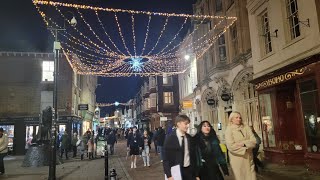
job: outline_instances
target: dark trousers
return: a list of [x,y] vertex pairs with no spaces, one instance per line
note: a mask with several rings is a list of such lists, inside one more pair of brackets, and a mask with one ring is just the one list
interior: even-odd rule
[[114,153],[114,144],[108,144],[110,148],[110,154],[113,155]]
[[64,152],[67,160],[68,158],[68,149],[61,149],[61,153],[60,158],[64,157],[63,156],[63,154]]
[[4,157],[8,154],[6,153],[0,153],[0,173],[5,173],[4,163],[4,159],[3,161]]
[[182,167],[181,170],[182,180],[195,180],[196,178],[194,177],[192,172],[193,172],[191,167],[190,166],[188,167]]
[[77,146],[73,146],[73,157],[76,157],[77,153]]

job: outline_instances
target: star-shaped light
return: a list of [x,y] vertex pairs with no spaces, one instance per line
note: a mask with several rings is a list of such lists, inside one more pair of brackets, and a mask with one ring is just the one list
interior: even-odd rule
[[132,56],[131,61],[127,62],[131,65],[131,69],[135,72],[139,72],[143,70],[142,69],[144,63],[142,61],[143,58],[139,57],[133,57]]
[[119,106],[120,104],[120,103],[116,101],[114,104],[115,106]]

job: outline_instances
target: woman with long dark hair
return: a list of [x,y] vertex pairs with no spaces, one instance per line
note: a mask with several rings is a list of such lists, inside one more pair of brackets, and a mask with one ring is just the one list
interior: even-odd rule
[[202,180],[222,180],[224,179],[220,169],[220,167],[225,175],[229,175],[227,164],[225,157],[221,150],[220,146],[220,142],[211,124],[207,121],[202,121],[199,125],[197,133],[194,138],[196,146],[196,155],[197,160],[196,177],[198,177]]

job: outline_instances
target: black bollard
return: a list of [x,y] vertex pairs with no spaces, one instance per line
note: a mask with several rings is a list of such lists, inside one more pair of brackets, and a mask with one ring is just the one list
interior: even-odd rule
[[105,160],[105,180],[108,180],[108,168],[109,170],[108,165],[108,148],[106,143],[105,148],[105,158],[104,156]]
[[113,168],[110,172],[110,180],[117,180],[117,174],[115,169]]

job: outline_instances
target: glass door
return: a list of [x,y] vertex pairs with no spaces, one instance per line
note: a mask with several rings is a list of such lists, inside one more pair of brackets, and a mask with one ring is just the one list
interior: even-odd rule
[[299,83],[300,95],[302,110],[302,114],[304,119],[305,129],[307,144],[307,151],[310,152],[316,153],[320,153],[320,110],[318,92],[317,84],[315,79],[311,79]]

